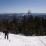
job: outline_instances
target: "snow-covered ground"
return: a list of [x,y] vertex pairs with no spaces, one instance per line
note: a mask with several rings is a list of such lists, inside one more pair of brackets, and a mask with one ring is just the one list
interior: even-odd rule
[[17,34],[9,34],[9,39],[7,40],[8,39],[4,39],[4,35],[1,31],[0,34],[0,46],[46,46],[46,36],[24,36],[19,34],[15,35]]

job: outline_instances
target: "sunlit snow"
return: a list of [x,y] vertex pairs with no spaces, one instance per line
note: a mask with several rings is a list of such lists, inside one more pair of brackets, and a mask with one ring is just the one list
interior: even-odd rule
[[4,35],[1,31],[0,34],[0,46],[46,46],[46,36],[26,36],[18,34],[13,34],[9,33],[9,39],[8,40],[4,38]]

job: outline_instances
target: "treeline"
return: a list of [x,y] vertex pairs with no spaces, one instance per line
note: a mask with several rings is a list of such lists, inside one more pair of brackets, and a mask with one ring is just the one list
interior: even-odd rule
[[17,16],[14,17],[12,21],[6,20],[1,20],[0,23],[0,31],[2,31],[6,29],[10,32],[12,33],[19,34],[19,33],[23,34],[27,36],[38,35],[38,36],[41,35],[46,35],[46,18],[41,17],[43,18],[41,18],[37,16],[33,17],[32,15],[27,15],[29,16],[24,15],[22,19],[18,19]]

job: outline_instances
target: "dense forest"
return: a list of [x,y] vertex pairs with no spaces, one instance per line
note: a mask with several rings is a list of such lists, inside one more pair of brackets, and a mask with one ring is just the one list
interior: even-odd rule
[[25,35],[28,36],[37,35],[35,36],[39,35],[37,36],[41,35],[44,36],[42,35],[46,35],[46,18],[41,17],[43,18],[37,16],[33,17],[32,15],[27,15],[29,16],[24,15],[21,20],[17,18],[16,14],[15,16],[12,21],[11,21],[4,19],[0,21],[0,31],[4,31],[5,29],[9,31],[10,33],[19,34],[20,33]]

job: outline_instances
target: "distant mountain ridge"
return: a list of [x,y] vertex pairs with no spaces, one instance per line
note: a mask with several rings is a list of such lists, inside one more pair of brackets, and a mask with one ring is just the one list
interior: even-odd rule
[[[0,19],[13,19],[13,17],[17,16],[19,18],[23,17],[24,15],[28,16],[28,13],[8,13],[10,14],[7,13],[5,14],[0,14]],[[35,16],[42,17],[46,18],[46,13],[31,13],[31,15],[35,17]]]

